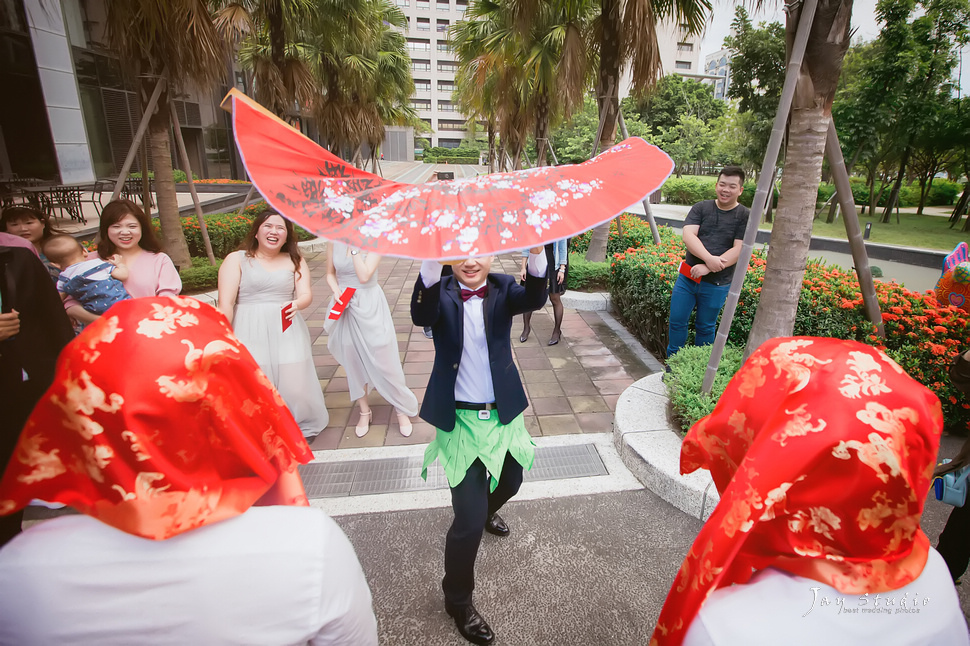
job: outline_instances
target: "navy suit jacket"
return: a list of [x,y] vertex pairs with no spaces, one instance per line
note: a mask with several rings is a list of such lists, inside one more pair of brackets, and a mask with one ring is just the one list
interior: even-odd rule
[[[444,276],[432,287],[426,289],[420,276],[416,282],[411,302],[411,314],[414,325],[432,328],[434,345],[436,350],[433,368],[420,412],[420,417],[441,430],[453,431],[456,419],[455,386],[462,353],[464,316],[459,283],[453,276]],[[500,422],[507,425],[529,405],[518,372],[512,358],[510,337],[513,316],[541,308],[546,302],[548,278],[528,275],[523,287],[512,276],[501,274],[488,274],[486,281],[488,292],[483,304],[484,322],[495,401]]]

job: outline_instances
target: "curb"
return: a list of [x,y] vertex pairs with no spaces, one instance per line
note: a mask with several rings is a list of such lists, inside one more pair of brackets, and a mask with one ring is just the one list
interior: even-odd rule
[[671,428],[667,413],[669,401],[662,379],[664,372],[641,378],[622,392],[617,402],[614,421],[613,435],[614,443],[622,461],[644,486],[675,507],[699,520],[707,520],[720,499],[709,472],[703,469],[687,475],[680,475],[680,455],[682,439],[680,433]]
[[611,299],[608,292],[580,292],[567,290],[561,297],[564,307],[584,311],[600,311],[607,312],[612,309]]

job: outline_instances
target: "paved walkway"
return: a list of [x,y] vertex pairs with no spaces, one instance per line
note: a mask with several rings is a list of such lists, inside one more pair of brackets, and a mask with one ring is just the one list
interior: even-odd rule
[[[556,347],[546,345],[554,325],[549,304],[533,316],[531,338],[525,343],[519,343],[520,321],[513,326],[514,359],[522,375],[530,403],[524,414],[527,427],[534,436],[611,432],[616,400],[624,389],[650,371],[610,325],[612,317],[606,313],[566,310],[562,328],[564,338]],[[327,349],[327,335],[323,328],[331,292],[326,282],[325,254],[321,252],[307,256],[313,282],[314,303],[304,312],[313,341],[314,360],[330,414],[330,425],[310,445],[315,450],[428,443],[434,436],[432,425],[415,418],[413,434],[408,439],[401,436],[394,411],[375,390],[367,397],[375,414],[369,432],[364,438],[357,438],[353,431],[359,416],[350,399],[345,373]],[[409,310],[410,298],[420,265],[418,261],[384,258],[378,269],[379,279],[391,307],[407,384],[422,401],[435,354],[433,342],[425,337],[422,329],[411,324]],[[492,270],[513,274],[518,272],[519,256],[505,255],[496,259]]]

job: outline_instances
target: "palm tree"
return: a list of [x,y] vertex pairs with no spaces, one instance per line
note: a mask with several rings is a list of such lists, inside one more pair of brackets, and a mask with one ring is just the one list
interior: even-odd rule
[[[818,187],[821,177],[826,137],[831,117],[831,110],[844,55],[850,43],[850,21],[852,0],[819,0],[803,63],[799,72],[800,78],[789,118],[788,141],[779,202],[775,215],[765,274],[758,307],[747,344],[749,353],[767,339],[792,334],[806,266]],[[789,41],[793,38],[801,12],[801,7],[787,14]]]
[[530,91],[529,108],[535,119],[535,137],[537,144],[537,165],[545,165],[548,151],[548,134],[551,122],[560,118],[568,118],[580,106],[592,76],[591,55],[595,44],[593,26],[596,10],[593,0],[547,0],[537,6],[537,11],[530,21],[531,25],[525,35],[528,55],[525,65],[526,75]]
[[[662,71],[656,32],[657,23],[673,19],[687,34],[693,35],[702,32],[711,10],[711,0],[676,0],[669,2],[656,3],[651,0],[601,0],[599,57],[600,63],[596,90],[599,98],[599,115],[604,124],[598,150],[604,150],[612,146],[616,138],[619,106],[618,95],[621,68],[629,64],[632,76],[632,93],[639,96],[652,86]],[[587,261],[605,261],[609,222],[594,230],[586,257]]]
[[414,89],[405,37],[391,27],[404,28],[406,19],[400,9],[385,0],[359,0],[351,11],[344,2],[342,11],[321,12],[309,23],[307,38],[312,50],[311,64],[318,88],[310,104],[321,133],[333,151],[350,150],[356,161],[360,161],[360,152],[365,144],[370,147],[372,158],[383,139],[385,124],[402,124],[414,121],[417,116],[408,104]]
[[305,105],[313,91],[312,77],[306,66],[305,57],[298,46],[300,26],[320,9],[316,0],[213,0],[214,22],[226,41],[234,45],[245,39],[251,39],[240,53],[240,62],[253,72],[253,93],[256,100],[281,117],[295,105]]
[[169,92],[178,92],[189,84],[204,88],[213,85],[223,77],[225,57],[224,43],[213,25],[205,0],[127,0],[107,3],[107,32],[110,45],[137,84],[144,106],[160,78],[166,78],[168,83],[150,120],[147,133],[154,170],[162,243],[176,266],[187,267],[190,263],[190,256],[181,225],[172,169],[170,134]]

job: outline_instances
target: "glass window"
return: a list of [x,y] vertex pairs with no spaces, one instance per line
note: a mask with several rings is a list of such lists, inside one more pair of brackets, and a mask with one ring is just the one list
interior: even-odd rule
[[417,80],[417,78],[414,82],[416,91],[431,91],[431,84],[429,80]]
[[687,52],[692,52],[694,47],[692,43],[686,42],[678,42],[677,47],[678,51]]
[[675,61],[675,68],[679,70],[691,70],[691,62],[681,61]]

